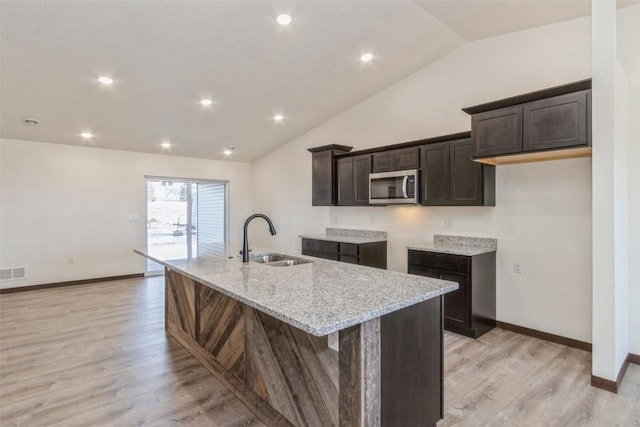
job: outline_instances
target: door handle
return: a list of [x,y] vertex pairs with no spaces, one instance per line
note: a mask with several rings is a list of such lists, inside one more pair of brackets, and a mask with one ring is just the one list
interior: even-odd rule
[[403,179],[402,188],[403,196],[406,200],[408,197],[407,186],[408,184],[409,176],[405,176]]

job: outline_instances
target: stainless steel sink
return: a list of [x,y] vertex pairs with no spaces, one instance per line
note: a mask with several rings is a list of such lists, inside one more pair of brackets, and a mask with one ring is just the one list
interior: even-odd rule
[[263,253],[259,254],[255,254],[250,256],[249,260],[252,262],[262,263],[263,264],[276,267],[282,267],[291,266],[309,263],[314,262],[309,260],[276,253]]

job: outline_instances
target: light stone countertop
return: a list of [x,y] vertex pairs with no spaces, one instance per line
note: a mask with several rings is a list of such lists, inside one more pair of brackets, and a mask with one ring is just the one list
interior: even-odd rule
[[406,249],[413,250],[469,256],[478,255],[497,251],[497,239],[491,238],[483,238],[458,236],[434,235],[434,243],[409,245]]
[[[211,246],[205,255],[182,261],[166,261],[149,255],[146,250],[135,250],[135,252],[178,272],[306,332],[318,336],[323,336],[458,289],[458,283],[306,256],[298,257],[314,261],[310,263],[285,267],[276,267],[254,262],[243,264],[237,247]],[[264,251],[254,248],[253,255]]]
[[299,237],[308,239],[323,240],[343,243],[360,244],[373,243],[378,242],[387,241],[387,233],[382,231],[362,230],[331,228],[326,228],[325,234],[300,235]]

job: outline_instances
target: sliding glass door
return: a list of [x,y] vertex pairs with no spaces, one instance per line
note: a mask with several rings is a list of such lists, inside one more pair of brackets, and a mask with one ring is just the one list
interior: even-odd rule
[[[147,183],[147,249],[152,256],[168,260],[179,260],[198,255],[205,246],[215,243],[223,243],[227,241],[227,182],[206,180],[160,177],[146,177]],[[161,270],[161,266],[150,261],[147,264],[147,273]]]

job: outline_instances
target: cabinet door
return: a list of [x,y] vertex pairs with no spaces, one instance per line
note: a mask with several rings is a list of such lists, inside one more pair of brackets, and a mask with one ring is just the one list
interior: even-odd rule
[[373,172],[385,172],[397,170],[416,169],[419,167],[420,161],[420,153],[418,147],[410,147],[410,148],[391,150],[373,154]]
[[354,175],[352,158],[344,158],[337,161],[338,191],[338,205],[353,205],[355,198]]
[[370,186],[369,176],[371,172],[372,155],[363,155],[361,156],[352,157],[353,163],[353,172],[354,194],[353,205],[369,205],[369,184]]
[[523,133],[523,145],[524,151],[531,151],[560,148],[584,145],[588,145],[587,119],[588,115],[588,91],[581,91],[524,104]]
[[334,182],[333,155],[331,150],[315,152],[312,155],[312,206],[329,206],[333,205],[335,201],[334,196]]
[[444,310],[445,328],[451,326],[468,329],[470,328],[471,312],[471,299],[470,280],[469,275],[443,271],[440,275],[440,279],[458,283],[459,289],[444,295]]
[[450,148],[448,143],[438,143],[421,147],[422,152],[423,176],[422,184],[423,188],[423,194],[422,205],[431,206],[444,205],[448,205],[450,200],[450,173],[449,156]]
[[509,107],[477,114],[472,116],[472,133],[473,149],[472,156],[478,157],[518,153],[522,152],[523,147],[522,136],[522,121],[523,107],[520,105]]
[[472,152],[472,146],[469,139],[450,142],[450,205],[483,205],[484,188],[482,168],[482,164],[471,160]]
[[395,166],[395,170],[417,169],[419,166],[419,147],[412,147],[410,148],[393,150],[395,159],[394,160]]
[[395,167],[395,157],[393,151],[384,151],[386,152],[373,153],[373,166],[372,168],[373,172],[382,172],[393,171]]

